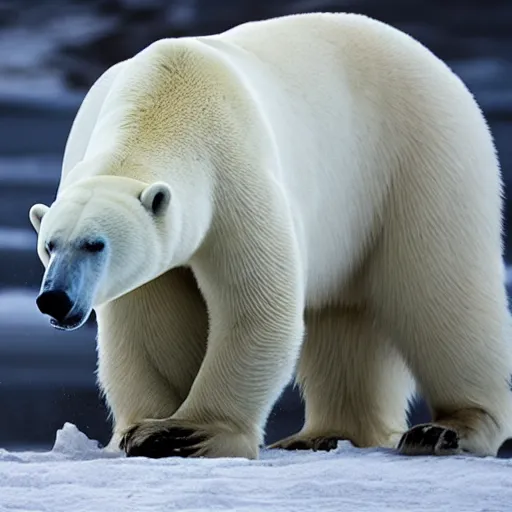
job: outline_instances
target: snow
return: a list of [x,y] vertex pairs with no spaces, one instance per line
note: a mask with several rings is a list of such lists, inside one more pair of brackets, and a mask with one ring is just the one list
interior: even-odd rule
[[57,432],[54,448],[49,452],[10,452],[0,449],[0,511],[36,512],[41,511],[64,512],[189,511],[199,512],[215,510],[245,512],[358,511],[379,512],[509,512],[512,501],[512,459],[460,457],[436,458],[399,456],[383,449],[356,449],[348,443],[340,443],[337,450],[327,453],[262,451],[260,460],[250,461],[243,459],[160,459],[130,458],[106,452],[70,423]]

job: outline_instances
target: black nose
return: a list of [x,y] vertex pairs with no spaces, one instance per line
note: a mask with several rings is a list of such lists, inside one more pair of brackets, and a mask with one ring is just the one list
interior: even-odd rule
[[73,306],[73,304],[66,292],[62,290],[50,290],[42,293],[36,298],[36,303],[41,313],[48,315],[60,323],[64,320],[71,310]]

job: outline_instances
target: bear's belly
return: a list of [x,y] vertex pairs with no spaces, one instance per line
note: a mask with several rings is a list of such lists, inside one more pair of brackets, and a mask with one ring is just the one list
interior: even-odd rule
[[375,228],[375,207],[370,202],[366,208],[353,208],[353,199],[361,205],[359,195],[354,193],[350,199],[342,193],[331,195],[326,192],[316,206],[291,199],[293,226],[302,265],[307,307],[320,307],[335,300],[345,303],[352,303],[359,300],[354,293],[354,279],[368,253]]

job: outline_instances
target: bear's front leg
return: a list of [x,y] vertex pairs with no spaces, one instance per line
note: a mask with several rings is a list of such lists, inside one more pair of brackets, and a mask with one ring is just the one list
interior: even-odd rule
[[117,451],[121,447],[124,433],[132,425],[149,418],[167,418],[176,411],[185,399],[198,372],[205,353],[208,331],[208,321],[206,307],[194,277],[188,269],[179,268],[168,272],[143,286],[98,309],[98,380],[112,414],[113,424],[113,434],[107,450]]
[[296,247],[285,234],[271,238],[269,234],[258,237],[251,245],[247,239],[229,247],[217,247],[207,255],[194,262],[193,268],[208,305],[211,323],[206,356],[186,400],[172,417],[164,420],[146,420],[131,428],[125,434],[123,446],[127,454],[154,457],[182,456],[233,457],[257,458],[265,423],[273,405],[292,376],[304,334],[304,295]]

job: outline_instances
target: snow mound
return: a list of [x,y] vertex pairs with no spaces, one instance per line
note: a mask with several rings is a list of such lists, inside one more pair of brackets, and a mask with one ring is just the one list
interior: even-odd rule
[[438,458],[398,456],[386,449],[358,449],[345,442],[329,453],[262,451],[260,460],[230,459],[162,459],[129,458],[107,452],[68,422],[57,433],[54,448],[46,453],[0,451],[0,510],[68,512],[125,512],[129,510],[160,512],[178,511],[297,512],[305,511],[338,512],[510,512],[512,500],[512,459],[457,457]]
[[65,423],[62,429],[58,430],[56,434],[56,439],[52,450],[53,454],[61,454],[65,456],[65,458],[73,460],[82,460],[92,458],[98,458],[102,453],[98,442],[90,439],[74,425],[70,423]]

